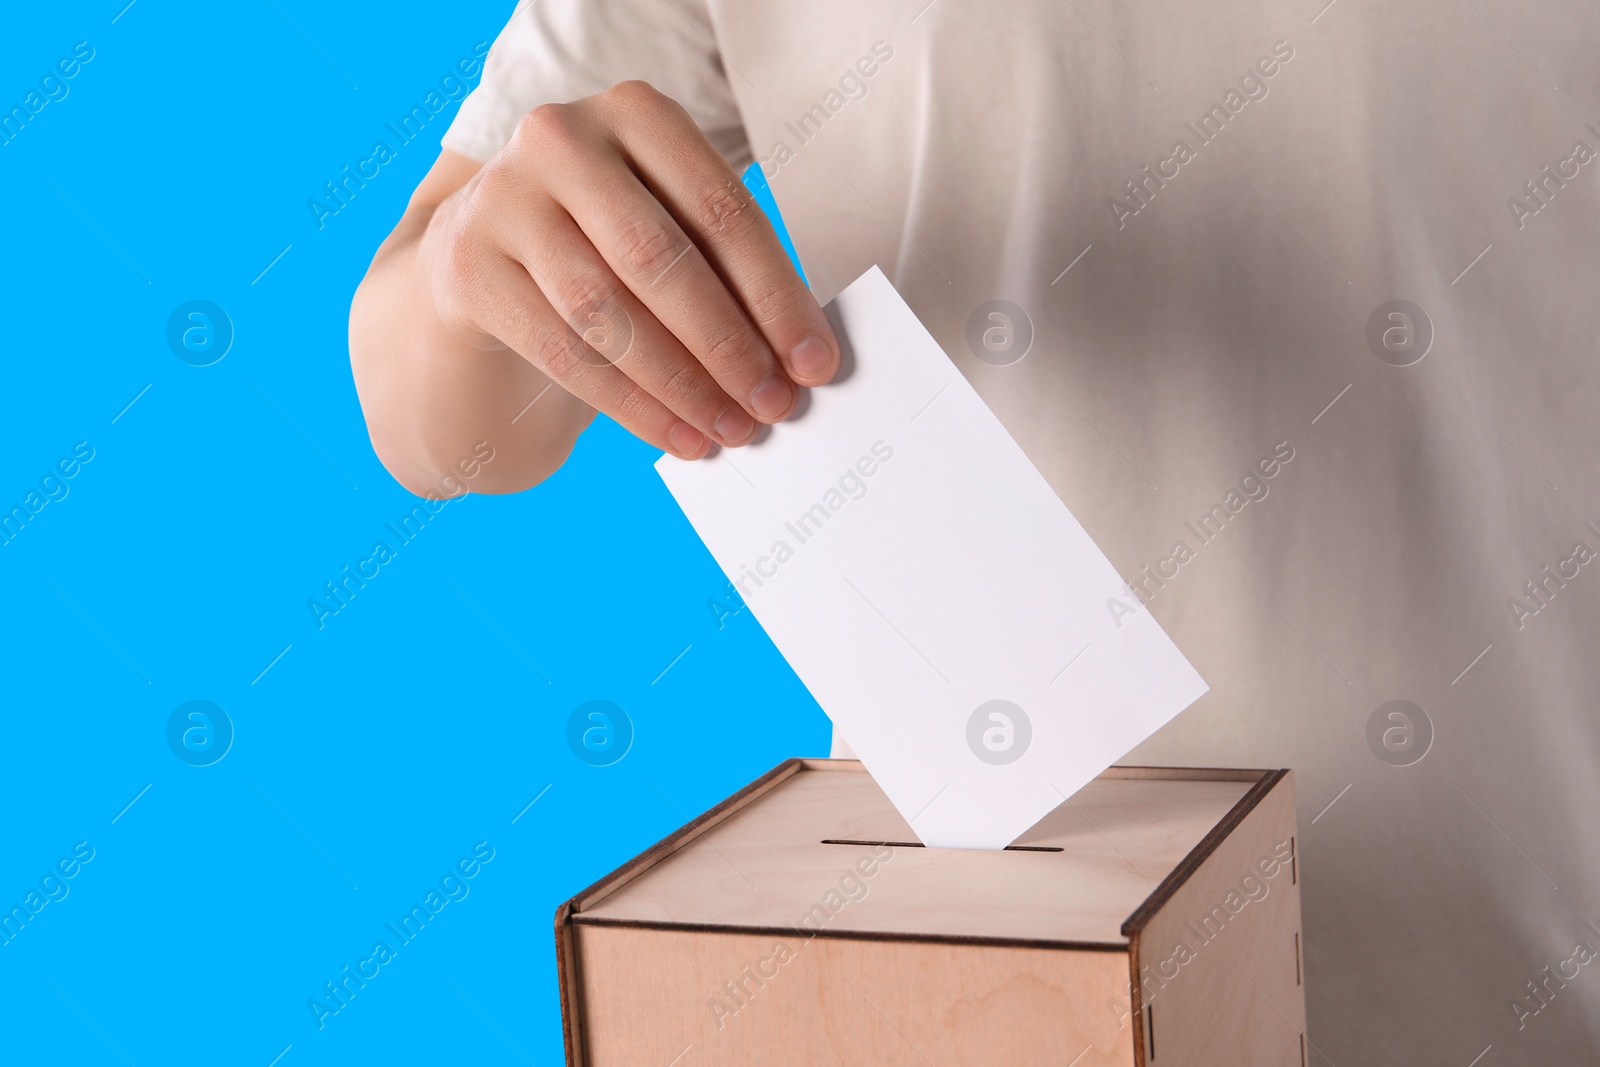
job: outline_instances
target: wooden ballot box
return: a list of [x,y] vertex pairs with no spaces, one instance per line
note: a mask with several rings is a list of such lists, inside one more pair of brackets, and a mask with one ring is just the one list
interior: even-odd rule
[[1301,1067],[1306,1061],[1293,781],[1288,771],[1112,767],[1003,851],[924,848],[870,776],[854,760],[790,759],[560,907],[556,931],[567,1061],[584,1067],[1060,1065],[1064,1067]]

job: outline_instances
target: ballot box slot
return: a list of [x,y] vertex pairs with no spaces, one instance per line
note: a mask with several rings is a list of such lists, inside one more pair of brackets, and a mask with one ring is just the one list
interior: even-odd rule
[[[924,843],[917,842],[867,840],[823,839],[819,843],[833,845],[878,846],[901,848],[924,848]],[[1045,852],[1063,852],[1063,848],[1059,846],[1037,846],[1011,845],[1004,847],[1006,851]]]

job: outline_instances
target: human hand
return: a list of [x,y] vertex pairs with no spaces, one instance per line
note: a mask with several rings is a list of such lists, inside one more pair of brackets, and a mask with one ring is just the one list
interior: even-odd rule
[[643,82],[625,82],[575,103],[542,105],[523,117],[512,140],[436,210],[422,239],[420,261],[442,322],[478,350],[512,349],[563,389],[655,446],[687,459],[703,456],[713,444],[735,446],[751,441],[758,423],[779,422],[794,409],[799,387],[824,384],[839,368],[839,345],[819,306],[789,261],[773,229],[738,177],[680,106]]

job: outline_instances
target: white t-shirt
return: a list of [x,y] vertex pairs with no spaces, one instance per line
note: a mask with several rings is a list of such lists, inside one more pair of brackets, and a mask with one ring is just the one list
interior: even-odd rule
[[1568,972],[1577,942],[1600,949],[1600,418],[1600,157],[1600,7],[1583,1],[1427,3],[1128,0],[807,0],[542,0],[518,9],[443,144],[480,160],[495,153],[526,109],[641,77],[680,101],[734,163],[761,159],[819,300],[878,263],[1212,687],[1208,695],[1129,757],[1132,762],[1294,768],[1298,779],[1310,1038],[1336,1064],[1468,1063],[1491,1043],[1487,1065],[1600,1063],[1600,962],[1536,999],[1527,984]]

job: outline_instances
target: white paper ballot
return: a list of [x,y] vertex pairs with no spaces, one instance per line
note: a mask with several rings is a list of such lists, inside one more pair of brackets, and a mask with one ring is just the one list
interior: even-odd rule
[[829,311],[848,353],[843,379],[809,393],[807,408],[754,444],[693,462],[664,455],[657,470],[695,528],[782,654],[925,845],[1001,849],[1206,691],[1205,684],[876,267],[837,296]]

